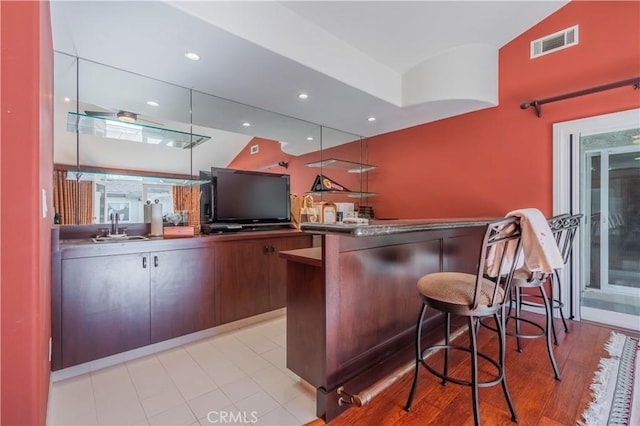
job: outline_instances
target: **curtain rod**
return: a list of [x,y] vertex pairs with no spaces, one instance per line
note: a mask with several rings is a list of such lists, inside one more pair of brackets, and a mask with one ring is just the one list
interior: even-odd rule
[[541,104],[549,103],[599,92],[625,86],[632,85],[635,90],[640,90],[640,77],[636,77],[634,78],[594,87],[578,91],[544,99],[525,102],[520,105],[520,109],[526,109],[532,106],[534,107],[537,115],[539,118],[541,115]]

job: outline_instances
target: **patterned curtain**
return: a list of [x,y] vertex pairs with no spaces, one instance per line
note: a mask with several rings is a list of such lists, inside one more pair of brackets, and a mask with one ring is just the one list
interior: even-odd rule
[[[93,216],[93,186],[91,181],[81,181],[78,187],[78,181],[67,179],[67,170],[54,170],[54,206],[55,212],[59,214],[61,224],[91,224]],[[76,208],[78,197],[82,201],[80,205],[79,217],[76,221]]]
[[179,186],[175,185],[173,188],[173,201],[174,211],[188,211],[188,225],[200,226],[200,202],[201,192],[199,186],[190,187],[184,186]]

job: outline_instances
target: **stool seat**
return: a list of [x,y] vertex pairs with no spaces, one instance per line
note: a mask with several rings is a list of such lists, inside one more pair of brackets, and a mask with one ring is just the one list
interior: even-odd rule
[[[423,296],[434,301],[438,301],[452,305],[461,305],[461,309],[472,306],[476,288],[477,276],[472,274],[454,272],[431,273],[422,277],[418,280],[417,287],[419,293]],[[497,287],[498,297],[494,300],[493,295],[496,290],[496,284],[492,281],[485,278],[481,278],[481,289],[478,301],[478,310],[491,305],[492,300],[496,303],[502,303],[504,299],[504,292],[502,288]]]

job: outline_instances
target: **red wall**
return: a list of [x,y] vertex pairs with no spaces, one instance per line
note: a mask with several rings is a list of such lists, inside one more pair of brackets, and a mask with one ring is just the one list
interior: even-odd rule
[[[369,162],[383,167],[369,173],[369,187],[379,195],[371,200],[377,216],[406,218],[425,217],[500,216],[515,208],[538,207],[548,215],[552,214],[553,175],[552,170],[553,123],[640,107],[640,92],[627,87],[544,105],[541,118],[537,118],[533,109],[521,110],[518,106],[525,101],[540,99],[640,76],[640,2],[592,2],[574,1],[502,48],[499,55],[499,106],[371,138],[369,142]],[[567,28],[579,24],[579,45],[531,60],[529,56],[529,41]]]
[[[1,1],[0,6],[2,50],[1,81],[2,120],[0,152],[0,232],[1,374],[1,401],[0,424],[5,425],[36,425],[45,423],[50,371],[48,356],[50,329],[50,233],[52,221],[52,133],[53,54],[48,2],[11,2]],[[41,189],[46,190],[48,214],[43,218],[41,212]]]
[[[627,87],[544,105],[541,119],[537,117],[532,109],[520,110],[521,102],[550,97],[640,76],[640,2],[588,1],[573,1],[502,48],[499,55],[499,106],[369,138],[364,161],[379,167],[367,175],[367,190],[379,194],[366,200],[379,218],[407,218],[489,216],[500,216],[515,208],[538,207],[548,215],[552,215],[552,123],[640,107],[640,92]],[[567,28],[579,24],[579,45],[534,59],[529,59],[529,45],[531,41]],[[302,163],[318,160],[319,153],[289,159],[294,192],[307,192],[318,170],[305,168]],[[356,142],[322,152],[324,158],[336,157],[359,160],[360,143]],[[350,178],[325,169],[326,174],[345,186],[356,185],[340,180]],[[232,164],[243,165],[247,154],[243,152]]]

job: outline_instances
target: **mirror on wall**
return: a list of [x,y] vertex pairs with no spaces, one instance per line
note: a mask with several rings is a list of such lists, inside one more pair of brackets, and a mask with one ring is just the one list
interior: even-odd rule
[[317,172],[314,182],[314,186],[310,189],[315,198],[336,203],[344,203],[353,204],[354,209],[368,205],[368,198],[376,194],[369,190],[370,175],[375,175],[376,165],[369,164],[367,156],[367,139],[357,135],[326,127],[322,127],[322,151],[313,158],[306,162],[306,166],[311,168]]
[[[217,97],[58,52],[54,56],[54,174],[54,199],[58,223],[69,224],[109,223],[110,213],[119,212],[122,222],[139,223],[144,222],[143,205],[148,201],[159,200],[167,217],[184,207],[180,202],[191,189],[198,190],[201,178],[213,167],[227,167],[291,173],[293,193],[308,192],[319,169],[307,165],[321,160],[323,152],[359,140],[359,136],[323,127],[319,125]],[[350,160],[360,161],[361,153],[343,152]]]
[[[190,141],[193,135],[189,128],[191,107],[189,90],[178,86],[80,59],[78,73],[79,97],[78,126],[80,130],[79,163],[84,166],[171,173],[188,176],[190,172]],[[76,117],[70,116],[72,122]]]
[[[54,52],[54,94],[55,98],[54,145],[54,160],[56,171],[54,177],[54,202],[59,222],[69,224],[108,223],[111,212],[118,212],[123,222],[144,222],[142,206],[147,199],[165,200],[168,212],[174,208],[171,204],[173,187],[180,184],[191,176],[191,146],[206,141],[210,137],[194,134],[190,128],[190,93],[187,89],[60,53]],[[133,173],[148,174],[149,177],[129,176]]]

